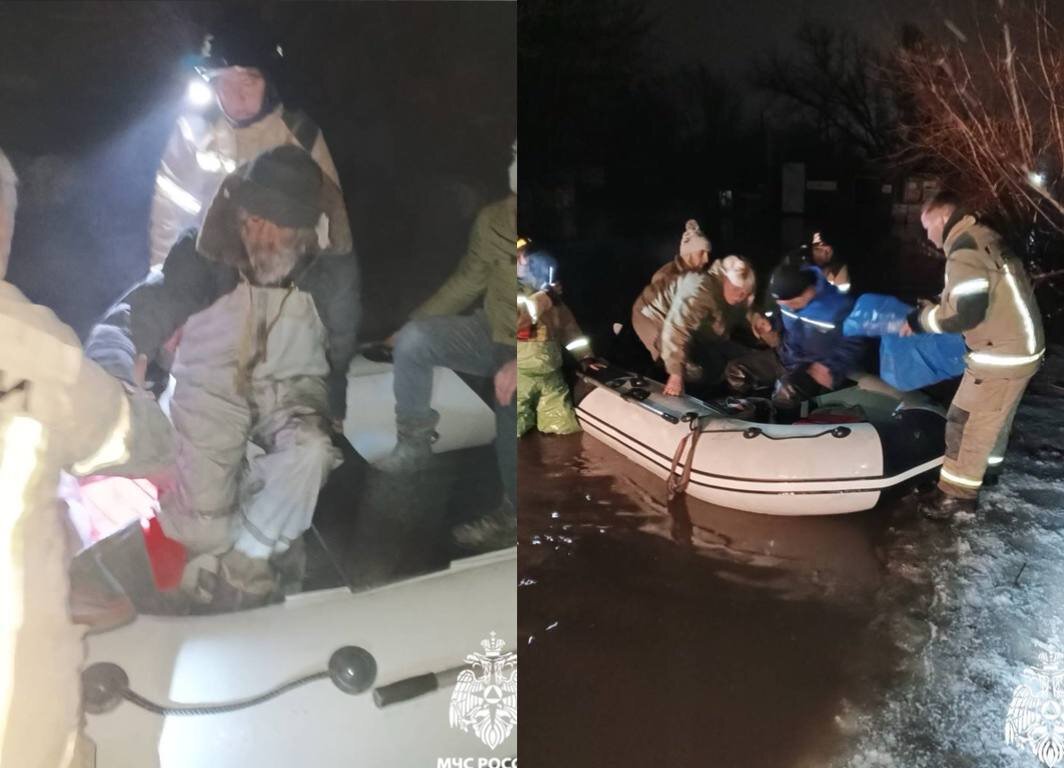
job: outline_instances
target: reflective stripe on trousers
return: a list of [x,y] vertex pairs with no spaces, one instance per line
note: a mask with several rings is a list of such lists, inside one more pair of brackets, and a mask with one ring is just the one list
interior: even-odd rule
[[946,451],[939,484],[943,491],[954,496],[972,498],[977,496],[987,466],[991,457],[1004,457],[1014,415],[1031,376],[1014,379],[982,379],[966,371],[948,412],[946,431]]

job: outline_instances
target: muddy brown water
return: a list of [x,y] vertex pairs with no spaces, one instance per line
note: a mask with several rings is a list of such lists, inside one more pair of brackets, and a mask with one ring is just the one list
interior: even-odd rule
[[691,500],[667,508],[663,482],[587,435],[551,437],[533,435],[519,441],[519,611],[521,758],[524,766],[733,766],[744,768],[825,765],[845,749],[844,712],[849,707],[865,708],[893,684],[901,652],[877,619],[886,572],[879,550],[891,513],[882,509],[840,517],[778,518],[728,510]]

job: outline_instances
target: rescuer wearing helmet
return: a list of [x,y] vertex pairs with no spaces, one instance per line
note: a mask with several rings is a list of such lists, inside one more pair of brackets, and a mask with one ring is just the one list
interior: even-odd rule
[[[201,226],[208,206],[225,177],[237,167],[276,146],[294,144],[306,149],[328,177],[339,186],[339,177],[321,130],[304,112],[285,107],[278,86],[284,62],[284,49],[251,12],[241,11],[222,22],[216,31],[206,36],[189,93],[200,104],[181,115],[165,149],[157,174],[150,223],[151,268],[162,264],[184,230]],[[214,108],[204,110],[214,101]]]
[[517,312],[517,365],[518,375],[517,398],[517,433],[519,437],[536,427],[542,433],[568,434],[580,431],[569,388],[563,373],[562,346],[583,365],[590,364],[592,352],[588,338],[583,334],[571,311],[562,299],[556,259],[544,253],[529,253],[530,240],[519,238],[517,242]]

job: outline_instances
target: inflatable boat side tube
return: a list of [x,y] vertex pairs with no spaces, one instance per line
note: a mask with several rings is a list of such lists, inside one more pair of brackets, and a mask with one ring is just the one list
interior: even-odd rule
[[[852,477],[780,478],[756,477],[743,477],[705,471],[696,467],[692,469],[690,485],[709,489],[758,495],[846,493],[878,492],[933,469],[941,463],[941,453],[913,466],[910,459],[907,467],[900,467],[896,457],[901,455],[902,440],[891,440],[888,445],[879,440],[883,450],[884,468],[891,468],[881,474]],[[590,433],[624,452],[633,452],[667,474],[672,466],[672,457],[648,445],[623,429],[605,422],[582,407],[577,407],[578,414]],[[756,438],[776,440],[833,439],[845,439],[851,432],[831,436],[836,428],[828,427],[813,434],[785,436],[771,436],[757,425],[750,425],[743,428],[719,429],[710,424],[703,429],[705,433],[742,433]],[[852,424],[855,430],[879,430],[875,424]],[[905,435],[903,429],[888,429],[889,434]]]

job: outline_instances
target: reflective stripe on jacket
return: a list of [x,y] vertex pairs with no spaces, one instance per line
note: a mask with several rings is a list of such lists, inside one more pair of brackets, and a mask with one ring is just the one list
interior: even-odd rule
[[944,287],[938,304],[925,307],[910,316],[910,324],[917,332],[962,333],[969,351],[965,361],[972,372],[988,378],[1012,378],[1031,375],[1037,370],[1046,347],[1040,312],[1033,291],[1022,264],[998,234],[969,215],[957,215],[947,222],[944,243],[946,258]]
[[843,323],[852,308],[853,300],[829,283],[819,268],[810,266],[803,268],[815,272],[817,277],[815,297],[799,311],[778,305],[774,325],[783,330],[778,353],[781,362],[789,371],[818,361],[831,371],[836,387],[858,366],[865,343],[861,337],[845,337],[842,332]]
[[235,128],[222,116],[211,122],[195,114],[181,116],[167,144],[157,172],[150,223],[151,266],[161,265],[182,233],[187,229],[200,227],[207,209],[226,176],[242,164],[253,159],[263,151],[287,144],[298,144],[308,151],[325,173],[339,186],[338,174],[321,131],[304,113],[280,105],[261,119],[246,127]]

